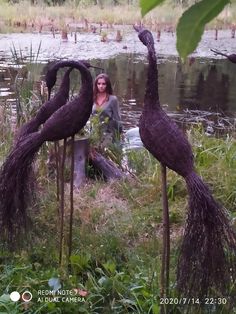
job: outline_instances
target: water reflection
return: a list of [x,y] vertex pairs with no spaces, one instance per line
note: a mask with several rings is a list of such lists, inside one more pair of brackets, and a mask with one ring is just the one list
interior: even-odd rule
[[209,111],[218,112],[229,112],[229,90],[230,86],[229,81],[229,76],[224,73],[220,73],[217,68],[218,67],[214,64],[209,67],[208,73],[200,72],[196,84],[197,85],[189,86],[189,90],[184,88],[180,88],[180,101],[183,105],[182,108],[186,108],[194,110],[196,109],[200,110],[204,110],[208,109]]
[[[170,58],[159,58],[159,91],[161,102],[169,112],[182,112],[187,109],[219,112],[228,115],[234,116],[236,109],[236,78],[234,74],[236,65],[232,64],[226,60],[199,58],[194,61],[191,65],[182,65],[176,57]],[[121,106],[122,117],[125,129],[137,126],[138,121],[142,108],[146,81],[147,61],[146,56],[131,54],[123,54],[107,60],[91,60],[92,64],[102,67],[110,76],[114,89],[114,93],[118,96]],[[3,102],[8,98],[13,98],[14,87],[14,83],[17,73],[17,69],[11,66],[7,67],[3,60],[1,60],[0,71],[0,101]],[[37,67],[37,72],[36,81],[40,81],[42,73],[46,71],[43,64],[30,64],[30,69],[28,75]],[[78,82],[80,81],[78,71],[73,71],[71,76],[72,80],[71,87],[74,94],[79,86]],[[93,78],[101,72],[98,70],[92,70]],[[61,82],[59,79],[56,86]]]

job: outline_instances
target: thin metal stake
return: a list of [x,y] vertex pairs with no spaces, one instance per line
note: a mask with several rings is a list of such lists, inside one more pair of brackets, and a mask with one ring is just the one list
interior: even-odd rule
[[70,259],[72,251],[72,238],[73,220],[74,207],[73,198],[74,180],[74,136],[72,136],[71,141],[71,167],[70,190],[70,212],[69,231],[69,237],[68,250],[69,266],[70,264]]
[[65,137],[63,144],[63,150],[61,166],[60,172],[61,176],[60,177],[61,189],[60,210],[60,237],[59,260],[59,264],[62,265],[63,248],[64,236],[64,208],[65,210],[64,201],[64,171],[66,152],[66,148],[67,140]]
[[57,140],[55,143],[54,141],[54,146],[56,161],[56,182],[57,192],[56,190],[57,194],[57,201],[59,201],[60,197],[60,193],[59,176],[60,176],[59,173],[59,144]]
[[[169,214],[168,202],[167,189],[166,171],[166,167],[162,164],[161,165],[161,169],[162,191],[163,213],[163,241],[162,258],[161,275],[161,279],[160,296],[163,297],[168,297],[169,291],[169,269],[170,261],[169,263],[170,255],[170,235]],[[161,313],[165,313],[165,310],[163,306],[161,309]]]

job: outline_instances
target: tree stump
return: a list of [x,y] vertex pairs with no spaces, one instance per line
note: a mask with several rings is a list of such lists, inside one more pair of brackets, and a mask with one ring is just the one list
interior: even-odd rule
[[124,177],[125,175],[122,171],[122,170],[118,168],[116,164],[110,160],[109,160],[103,156],[95,150],[91,150],[89,156],[89,160],[95,169],[99,170],[102,174],[106,181],[107,180],[108,181],[114,179],[120,179]]
[[[94,147],[90,147],[88,138],[83,138],[75,141],[74,146],[74,187],[78,188],[85,182],[86,178],[86,163],[89,162],[94,168],[96,170],[100,173],[103,178],[107,181],[115,179],[120,179],[125,177],[125,173],[112,161],[103,156],[101,153],[97,152]],[[70,152],[66,159],[66,164],[69,165],[70,163]],[[62,151],[62,147],[60,147],[60,155]],[[70,148],[70,141],[68,141],[68,145]]]
[[86,162],[88,158],[89,148],[89,139],[87,138],[84,139],[76,140],[74,144],[74,186],[77,188],[79,188],[86,178],[86,170],[85,172],[86,166]]

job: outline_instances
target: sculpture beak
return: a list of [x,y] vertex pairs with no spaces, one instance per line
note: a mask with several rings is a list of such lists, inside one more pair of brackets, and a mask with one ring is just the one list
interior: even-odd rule
[[211,51],[218,55],[224,56],[228,58],[228,55],[219,51],[215,49],[210,49]]
[[220,53],[219,52],[218,50],[214,49],[209,49],[216,54]]

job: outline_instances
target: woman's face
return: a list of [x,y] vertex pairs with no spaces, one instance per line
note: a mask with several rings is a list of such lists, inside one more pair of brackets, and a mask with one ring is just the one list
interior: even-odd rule
[[99,78],[97,82],[97,86],[98,92],[99,92],[101,93],[106,91],[107,84],[106,83],[105,79],[103,78]]

